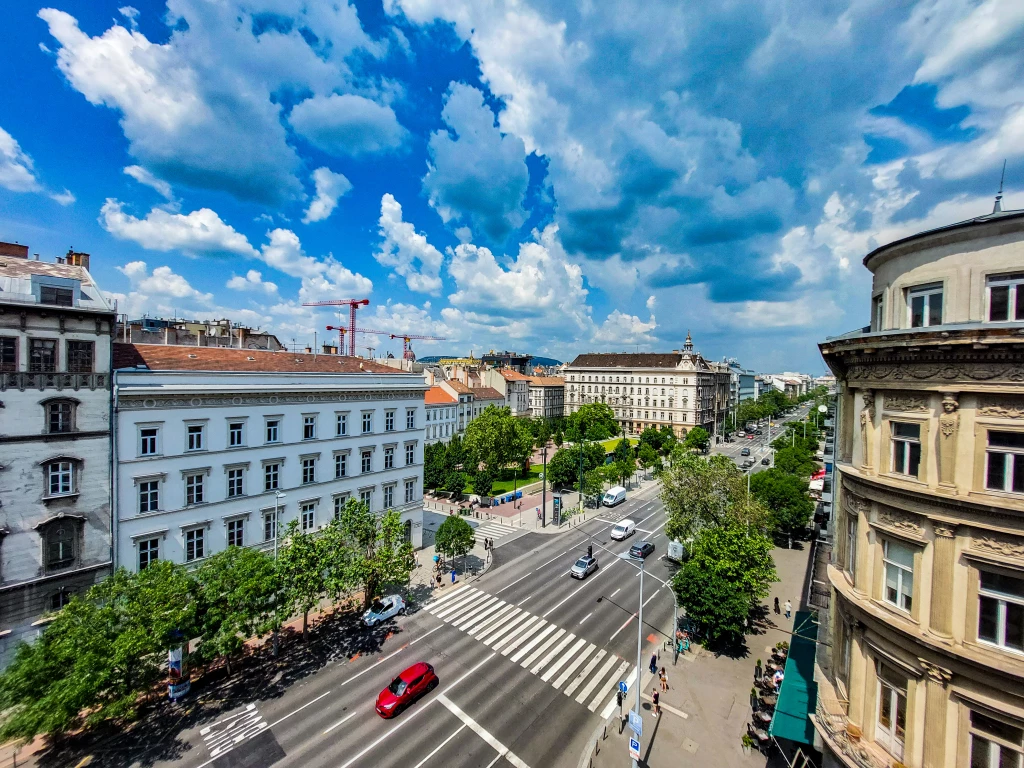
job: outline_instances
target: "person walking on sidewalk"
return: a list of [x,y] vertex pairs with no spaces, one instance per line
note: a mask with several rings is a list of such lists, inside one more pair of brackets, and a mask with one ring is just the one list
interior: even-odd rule
[[662,666],[659,674],[661,689],[662,692],[667,692],[668,688],[667,679],[666,668]]
[[775,614],[779,614],[781,613],[780,608],[780,602],[778,597],[774,597],[774,612]]
[[651,659],[649,669],[651,674],[656,674],[658,667],[658,658],[657,653],[653,653]]
[[660,695],[658,689],[652,689],[653,716],[656,717],[661,714],[660,705]]
[[785,604],[785,616],[787,619],[791,619],[792,606],[791,602],[788,598]]

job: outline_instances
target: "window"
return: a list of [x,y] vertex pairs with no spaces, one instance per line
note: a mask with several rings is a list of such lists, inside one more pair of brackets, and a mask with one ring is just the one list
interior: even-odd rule
[[42,373],[56,372],[57,368],[56,341],[51,339],[30,339],[29,372]]
[[269,463],[264,466],[264,483],[265,491],[271,491],[276,490],[280,487],[279,483],[280,479],[280,463]]
[[236,519],[227,522],[227,546],[231,546],[240,547],[244,545],[244,519]]
[[311,502],[307,502],[302,504],[300,508],[301,526],[301,530],[304,532],[312,531],[315,526],[315,504]]
[[279,442],[279,434],[280,420],[276,419],[266,421],[266,430],[265,443],[275,443]]
[[141,571],[153,563],[159,560],[159,538],[153,538],[151,539],[145,539],[138,542],[138,570]]
[[74,493],[74,470],[72,462],[68,460],[50,462],[46,467],[48,496],[55,496],[68,495]]
[[405,463],[407,466],[415,463],[415,445],[410,444],[405,446]]
[[18,368],[17,347],[17,339],[14,337],[0,336],[0,372],[17,372]]
[[1012,320],[1024,320],[1024,296],[1021,291],[1024,281],[1024,273],[990,275],[987,281],[989,302],[988,321],[997,322]]
[[74,304],[74,293],[73,289],[42,285],[40,288],[40,303],[55,306],[72,307]]
[[372,413],[362,413],[362,434],[370,433],[372,430]]
[[979,593],[979,621],[978,636],[981,641],[1019,652],[1024,652],[1024,578],[981,571]]
[[943,297],[941,284],[913,288],[907,290],[907,299],[909,319],[909,326],[913,328],[933,326],[942,324],[942,311]]
[[892,444],[892,471],[895,473],[914,477],[918,476],[921,455],[920,432],[921,428],[919,424],[915,424],[900,422],[891,422]]
[[383,509],[391,509],[394,505],[394,493],[395,487],[392,485],[383,486]]
[[144,481],[139,483],[139,513],[145,513],[158,511],[159,507],[159,480],[152,480],[150,481]]
[[204,441],[205,425],[187,425],[187,436],[186,451],[198,451],[204,449]]
[[303,417],[303,440],[311,440],[316,438],[316,415],[308,415]]
[[395,430],[395,411],[385,411],[385,431],[390,432]]
[[204,474],[197,473],[185,476],[185,497],[186,505],[192,505],[199,504],[204,502]]
[[185,540],[185,559],[187,563],[204,557],[204,551],[205,529],[199,528],[186,531],[184,536]]
[[159,429],[156,427],[145,427],[139,429],[139,456],[146,456],[157,455],[158,451],[158,439]]
[[244,468],[233,468],[228,470],[227,475],[227,496],[231,498],[244,495]]
[[847,516],[846,549],[846,572],[853,577],[855,573],[856,565],[857,527],[857,520],[851,516]]
[[1024,493],[1024,433],[988,431],[988,447],[986,453],[986,476],[985,487],[989,489],[1018,493]]
[[879,677],[878,700],[878,712],[876,732],[876,740],[898,760],[902,759],[905,740],[907,705],[907,681],[883,666]]
[[360,502],[366,505],[367,507],[372,509],[372,489],[365,489],[359,491]]
[[274,512],[264,513],[264,541],[270,541],[276,538],[277,523],[275,514]]
[[372,452],[370,451],[361,451],[361,473],[367,473],[371,472]]
[[904,611],[910,612],[912,607],[913,583],[914,551],[908,546],[892,541],[883,541],[883,559],[885,575],[884,592],[884,600],[889,603]]
[[302,458],[302,484],[310,484],[316,482],[316,458],[312,457]]
[[344,436],[348,434],[347,429],[347,414],[336,414],[336,436]]
[[55,612],[59,611],[64,607],[69,604],[73,593],[62,586],[58,591],[52,594],[49,599],[49,612]]
[[973,711],[970,714],[970,728],[971,750],[970,768],[1020,768],[1024,763],[1024,728],[1006,723]]
[[349,498],[349,494],[343,494],[334,497],[334,520],[340,520],[341,516]]
[[406,480],[404,485],[405,491],[405,495],[404,499],[406,504],[413,502],[415,497],[415,480]]
[[415,409],[407,409],[406,414],[406,429],[411,430],[415,428],[415,417],[416,413]]
[[244,444],[244,422],[231,422],[228,426],[228,443],[229,447],[242,447]]
[[75,557],[75,549],[76,531],[73,523],[68,518],[48,525],[45,532],[46,562],[47,568],[62,568],[73,564]]
[[47,404],[46,408],[47,412],[47,429],[50,434],[67,433],[73,431],[73,422],[74,404],[69,401],[55,401]]
[[384,450],[384,469],[390,469],[394,468],[395,447],[386,447]]
[[89,373],[93,372],[94,362],[94,343],[87,341],[67,341],[67,371],[73,373]]
[[872,303],[873,308],[872,313],[874,326],[873,330],[878,332],[883,330],[883,297],[880,295],[873,298]]

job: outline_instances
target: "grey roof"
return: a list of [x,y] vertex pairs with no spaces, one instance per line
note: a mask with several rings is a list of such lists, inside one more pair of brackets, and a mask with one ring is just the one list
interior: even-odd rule
[[7,301],[22,304],[37,304],[32,288],[32,277],[35,275],[74,280],[80,283],[81,297],[80,304],[74,308],[112,313],[114,309],[98,287],[87,270],[80,266],[47,262],[8,256],[0,256],[0,301]]
[[1024,209],[1004,211],[995,211],[989,214],[917,233],[894,241],[874,249],[864,257],[863,264],[867,267],[871,259],[877,255],[895,246],[944,232],[980,225],[997,221],[1012,220],[1024,217]]
[[577,356],[568,367],[598,367],[641,368],[676,368],[682,359],[682,353],[585,353]]

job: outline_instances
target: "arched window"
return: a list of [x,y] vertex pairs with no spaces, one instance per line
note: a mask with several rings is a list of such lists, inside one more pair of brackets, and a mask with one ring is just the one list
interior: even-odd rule
[[44,498],[51,498],[76,494],[78,486],[78,477],[81,460],[73,457],[63,456],[56,456],[41,463],[44,473]]
[[53,570],[66,568],[75,565],[79,550],[79,537],[84,520],[81,516],[61,514],[38,523],[35,527],[40,536],[42,547],[42,561],[46,570]]
[[71,398],[51,398],[42,402],[45,412],[45,430],[49,434],[71,433],[75,428],[75,418],[78,401]]

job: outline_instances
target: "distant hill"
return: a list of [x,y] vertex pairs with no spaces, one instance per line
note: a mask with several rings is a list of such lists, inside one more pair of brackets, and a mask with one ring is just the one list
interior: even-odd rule
[[561,361],[547,357],[533,357],[530,363],[534,366],[544,366],[544,367],[561,365]]
[[[533,366],[556,366],[561,364],[561,361],[547,357],[533,357],[531,363]],[[442,359],[457,357],[457,355],[431,355],[429,356],[417,357],[417,362],[428,364],[438,363]]]

